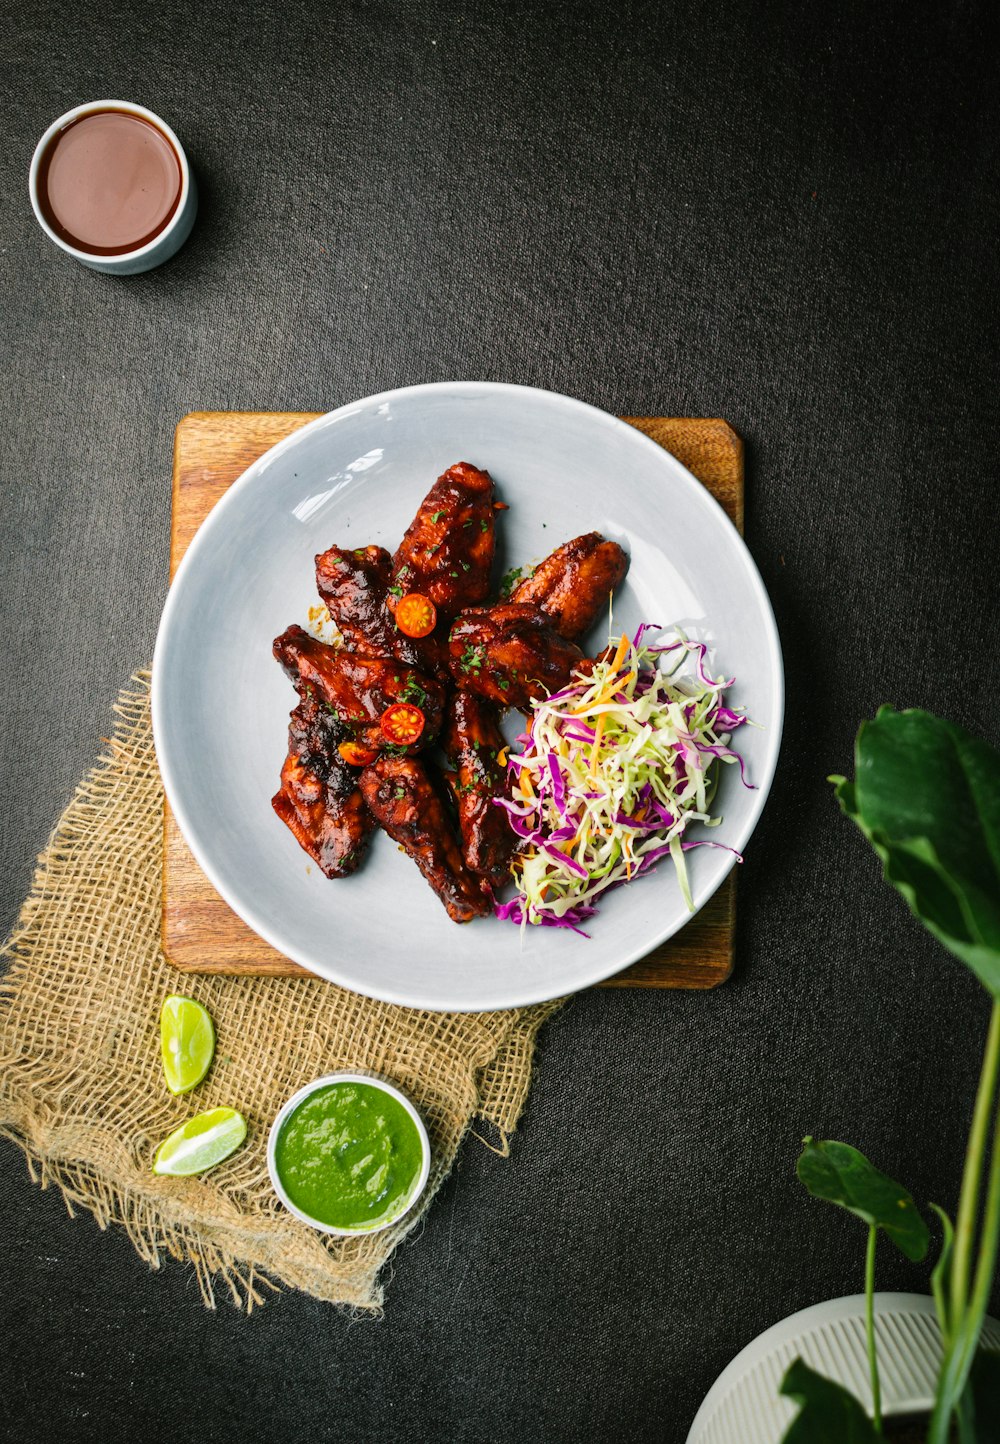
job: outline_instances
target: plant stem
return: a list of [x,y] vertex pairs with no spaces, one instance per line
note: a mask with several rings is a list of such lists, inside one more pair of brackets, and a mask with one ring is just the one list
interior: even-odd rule
[[[959,1224],[967,1223],[967,1235],[962,1262],[962,1274],[956,1279],[959,1263],[957,1230],[952,1276],[952,1299],[961,1301],[957,1311],[953,1302],[951,1321],[952,1336],[942,1362],[927,1444],[946,1444],[952,1415],[962,1399],[976,1351],[994,1277],[1000,1236],[1000,1108],[995,1118],[988,1186],[971,1300],[967,1296],[972,1243],[984,1157],[988,1117],[980,1124],[980,1106],[985,1096],[991,1112],[1000,1061],[1000,1002],[995,1000],[968,1150],[959,1209]],[[967,1192],[974,1198],[970,1209]]]
[[998,1111],[994,1132],[988,1191],[984,1211],[977,1264],[971,1299],[966,1312],[958,1342],[952,1389],[954,1399],[959,1400],[965,1388],[976,1352],[994,1278],[1000,1235],[1000,1111]]
[[979,1202],[980,1181],[983,1167],[987,1132],[992,1111],[1000,1058],[1000,1002],[994,999],[980,1079],[969,1137],[956,1221],[954,1254],[951,1270],[951,1322],[953,1333],[957,1335],[966,1306],[972,1253]]
[[954,1241],[954,1228],[946,1213],[936,1204],[930,1202],[930,1207],[937,1215],[942,1225],[942,1245],[938,1261],[932,1273],[932,1289],[944,1350],[949,1349],[952,1339],[952,1332],[950,1319],[949,1302],[946,1296],[946,1286],[949,1281],[949,1270]]
[[878,1228],[874,1224],[869,1227],[868,1243],[866,1254],[865,1284],[866,1306],[866,1332],[871,1378],[873,1413],[873,1425],[878,1434],[882,1434],[881,1396],[876,1349],[874,1322],[874,1300],[875,1256]]

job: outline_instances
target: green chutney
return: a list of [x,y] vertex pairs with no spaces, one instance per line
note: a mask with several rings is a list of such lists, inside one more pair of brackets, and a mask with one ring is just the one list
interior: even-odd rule
[[374,1085],[341,1080],[317,1089],[296,1107],[282,1125],[275,1146],[275,1167],[289,1199],[308,1217],[335,1227],[361,1230],[385,1222],[403,1211],[423,1165],[422,1138],[410,1114],[395,1097]]

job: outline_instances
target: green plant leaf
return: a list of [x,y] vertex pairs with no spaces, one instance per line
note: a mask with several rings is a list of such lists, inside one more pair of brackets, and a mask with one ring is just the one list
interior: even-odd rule
[[921,710],[898,712],[883,706],[873,721],[862,723],[855,745],[855,779],[831,778],[842,809],[865,833],[883,863],[885,878],[903,895],[911,909],[939,941],[970,968],[993,995],[1000,998],[1000,752],[952,723]]
[[800,1412],[783,1437],[782,1444],[880,1444],[880,1437],[859,1401],[845,1388],[811,1369],[800,1357],[788,1367],[780,1387],[780,1393],[800,1405]]
[[883,1231],[910,1260],[919,1261],[926,1255],[929,1242],[928,1228],[908,1191],[899,1184],[877,1170],[859,1151],[848,1145],[830,1140],[817,1142],[806,1136],[797,1164],[797,1175],[811,1195],[836,1204]]

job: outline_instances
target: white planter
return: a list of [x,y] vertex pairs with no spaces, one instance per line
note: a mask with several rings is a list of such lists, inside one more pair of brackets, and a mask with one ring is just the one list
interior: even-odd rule
[[[799,1356],[813,1369],[849,1388],[870,1412],[871,1394],[865,1331],[865,1296],[860,1294],[816,1304],[772,1326],[743,1349],[722,1372],[702,1403],[689,1432],[686,1444],[778,1444],[796,1412],[796,1405],[778,1395],[780,1382],[792,1361]],[[884,1414],[910,1414],[931,1409],[941,1356],[941,1341],[932,1299],[924,1295],[886,1292],[875,1294],[875,1326]],[[983,1344],[1000,1349],[1000,1323],[987,1317],[982,1338]]]

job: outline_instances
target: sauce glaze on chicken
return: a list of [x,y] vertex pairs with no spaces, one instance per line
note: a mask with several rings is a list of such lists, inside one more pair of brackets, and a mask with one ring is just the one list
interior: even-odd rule
[[[590,668],[579,642],[608,605],[610,594],[626,575],[628,559],[622,548],[593,531],[562,545],[520,582],[508,600],[489,603],[497,513],[503,510],[489,473],[463,461],[449,468],[428,492],[394,555],[376,545],[348,549],[333,544],[315,558],[317,589],[343,641],[332,647],[293,624],[274,641],[273,651],[299,695],[290,720],[287,754],[271,806],[329,878],[345,877],[361,864],[372,832],[379,826],[412,858],[455,922],[466,922],[489,913],[495,893],[508,880],[519,843],[498,802],[508,792],[501,715],[509,706],[529,710],[532,698],[559,690],[575,671]],[[428,619],[426,636],[408,636],[400,599],[414,593]],[[451,770],[443,775],[433,756],[438,735]]]

